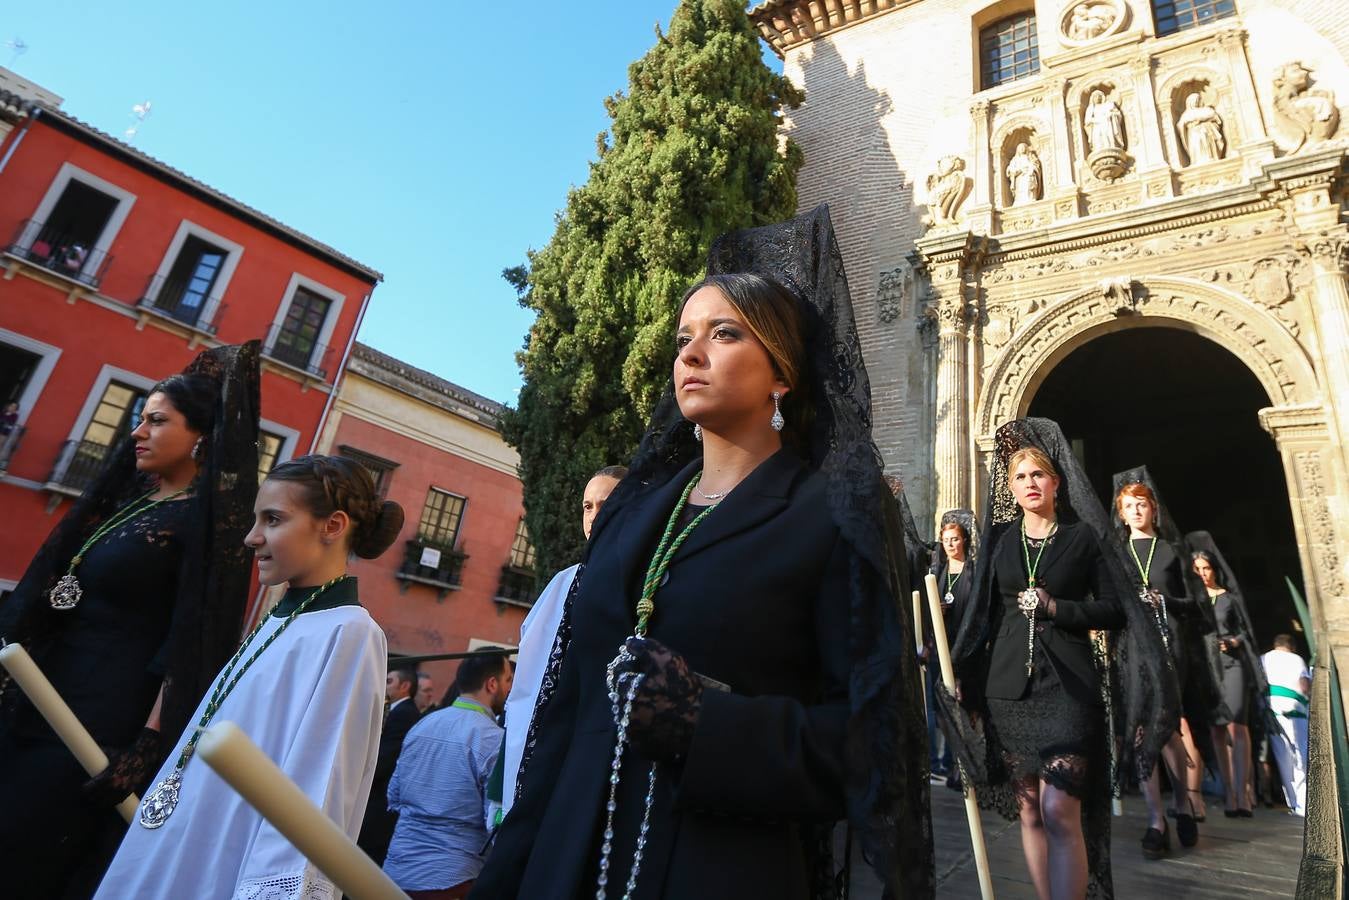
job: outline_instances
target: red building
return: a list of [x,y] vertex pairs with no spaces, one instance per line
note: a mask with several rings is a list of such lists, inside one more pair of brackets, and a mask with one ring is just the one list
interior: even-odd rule
[[[362,601],[387,633],[391,657],[456,653],[486,645],[516,646],[522,619],[535,598],[534,552],[523,524],[522,487],[517,475],[518,457],[498,432],[501,405],[357,342],[346,368],[338,396],[320,439],[319,452],[351,457],[368,467],[384,495],[405,509],[406,526],[392,549],[377,561],[355,561],[349,571],[360,578]],[[457,662],[428,662],[420,667],[433,676],[437,698],[453,677]]]
[[58,98],[0,68],[0,409],[17,403],[17,422],[2,422],[0,439],[0,592],[12,588],[43,539],[116,442],[132,428],[150,385],[185,366],[203,347],[263,339],[261,468],[311,449],[335,395],[336,383],[380,273],[61,112]]

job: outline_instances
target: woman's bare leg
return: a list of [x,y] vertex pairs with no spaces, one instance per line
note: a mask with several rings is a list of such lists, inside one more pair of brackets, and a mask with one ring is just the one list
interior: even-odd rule
[[1021,783],[1018,792],[1020,799],[1019,817],[1023,851],[1030,876],[1040,900],[1051,900],[1047,840],[1041,812],[1039,781],[1033,776]]
[[[1180,721],[1180,734],[1187,760],[1186,778],[1184,788],[1188,794],[1187,800],[1191,814],[1197,818],[1204,818],[1206,814],[1202,788],[1204,768],[1203,760],[1195,742],[1192,729],[1186,718],[1182,717]],[[1178,811],[1184,808],[1178,799],[1176,807]],[[1181,790],[1181,785],[1174,785],[1177,791]]]
[[1231,754],[1232,758],[1233,787],[1230,792],[1233,797],[1234,807],[1240,809],[1251,809],[1248,793],[1248,778],[1250,755],[1250,740],[1248,726],[1241,724],[1233,723],[1227,726],[1232,738]]
[[1166,824],[1160,786],[1160,774],[1155,766],[1151,775],[1140,784],[1140,789],[1145,799],[1149,815],[1149,827],[1153,828],[1160,832],[1165,830]]
[[1040,786],[1040,804],[1043,832],[1047,838],[1050,900],[1080,900],[1086,895],[1088,879],[1087,856],[1081,816],[1081,801],[1067,792],[1041,781]]
[[1221,779],[1223,784],[1225,800],[1225,810],[1230,812],[1237,808],[1237,796],[1233,779],[1233,764],[1230,740],[1229,726],[1217,725],[1212,727],[1212,735],[1218,760],[1218,765]]

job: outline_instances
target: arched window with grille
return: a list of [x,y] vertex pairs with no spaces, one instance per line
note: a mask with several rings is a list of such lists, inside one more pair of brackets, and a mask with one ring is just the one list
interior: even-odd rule
[[1152,0],[1157,35],[1162,36],[1207,24],[1218,19],[1234,15],[1236,0]]
[[1037,74],[1039,70],[1039,54],[1036,15],[1032,9],[1002,18],[980,29],[981,90]]

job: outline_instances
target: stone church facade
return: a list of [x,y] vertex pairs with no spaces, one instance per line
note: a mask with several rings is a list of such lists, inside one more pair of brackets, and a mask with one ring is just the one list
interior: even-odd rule
[[994,431],[1000,423],[1028,412],[1036,391],[1064,357],[1103,335],[1139,328],[1178,328],[1227,348],[1258,380],[1270,403],[1257,413],[1281,460],[1303,582],[1315,620],[1349,654],[1349,293],[1346,289],[1349,116],[1349,5],[1312,0],[768,0],[750,15],[807,99],[786,124],[807,159],[799,180],[800,206],[829,202],[847,265],[871,379],[877,441],[889,469],[902,476],[920,523],[933,523],[942,510],[981,504]]

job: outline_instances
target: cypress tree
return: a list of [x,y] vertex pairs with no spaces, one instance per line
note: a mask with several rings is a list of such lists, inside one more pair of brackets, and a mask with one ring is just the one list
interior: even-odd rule
[[611,128],[599,136],[587,183],[571,190],[548,245],[529,255],[529,264],[502,273],[520,292],[521,305],[538,313],[518,358],[525,379],[516,408],[507,411],[504,436],[520,453],[526,517],[541,573],[548,574],[575,561],[581,552],[580,497],[586,480],[601,466],[628,462],[640,440],[644,425],[671,376],[676,306],[685,289],[703,275],[709,242],[725,231],[780,220],[796,212],[795,180],[803,158],[799,148],[779,136],[783,110],[801,103],[801,92],[763,63],[758,37],[740,0],[681,0],[665,33],[658,28],[656,44],[629,68],[629,88],[605,100]]

